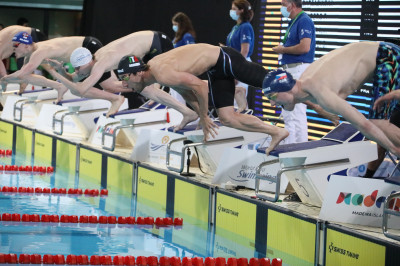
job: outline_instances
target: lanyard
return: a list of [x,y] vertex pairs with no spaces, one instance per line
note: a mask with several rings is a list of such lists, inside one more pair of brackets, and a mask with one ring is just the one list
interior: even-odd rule
[[283,40],[283,44],[285,44],[286,41],[289,33],[292,26],[300,15],[305,12],[303,11],[301,11],[295,18],[291,23],[284,36]]
[[239,26],[240,25],[235,25],[233,29],[229,35],[228,40],[228,44],[226,44],[230,46],[231,44],[231,40],[234,33],[237,29]]

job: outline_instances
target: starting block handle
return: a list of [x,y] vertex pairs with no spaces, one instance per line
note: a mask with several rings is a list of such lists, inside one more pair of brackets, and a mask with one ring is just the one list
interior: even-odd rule
[[[99,112],[103,112],[108,110],[108,108],[100,108],[96,109],[93,109],[81,111],[73,111],[71,112],[67,110],[62,110],[58,111],[53,114],[53,120],[52,125],[53,133],[58,135],[62,135],[63,133],[64,122],[64,118],[69,115],[77,115],[89,113]],[[55,128],[56,122],[62,123],[61,124],[60,131],[56,131]],[[61,115],[61,119],[57,119],[56,116],[56,115],[60,113],[64,113]]]
[[[172,144],[176,143],[177,142],[183,141],[187,139],[185,136],[184,138],[180,138],[172,140],[167,144],[166,164],[166,166],[169,170],[174,171],[180,173],[183,171],[184,165],[184,159],[185,155],[184,152],[186,148],[186,146],[185,144],[182,148],[181,152],[175,151],[171,149]],[[170,160],[171,154],[176,155],[181,157],[181,161],[180,168],[176,168],[170,165]]]
[[[113,133],[109,134],[111,133],[106,132],[107,127],[120,123],[120,121],[116,122],[113,122],[105,125],[104,130],[102,133],[102,148],[106,150],[113,151],[114,151],[115,147],[116,139],[116,135],[118,131],[119,130],[125,128],[130,128],[142,126],[147,126],[155,124],[164,123],[166,122],[166,119],[162,119],[164,120],[160,120],[149,122],[136,123],[128,125],[122,125],[115,127]],[[106,136],[110,136],[112,139],[112,143],[111,147],[108,147],[104,145],[105,143],[105,138]]]
[[[112,151],[115,149],[115,138],[117,130],[117,128],[114,129],[113,133],[110,133],[106,132],[107,128],[109,127],[120,123],[118,120],[117,122],[113,122],[109,123],[104,126],[104,129],[102,133],[102,140],[101,144],[103,149],[107,150]],[[106,136],[110,136],[112,139],[112,143],[111,147],[109,147],[105,146],[105,138]]]
[[400,216],[400,212],[393,210],[389,209],[390,206],[389,205],[392,199],[393,200],[395,198],[400,198],[400,191],[398,191],[388,196],[385,201],[384,206],[383,213],[382,228],[383,234],[387,237],[395,240],[400,241],[400,235],[396,235],[388,232],[388,227],[389,215]]
[[[14,107],[13,112],[14,121],[20,122],[22,121],[23,111],[23,106],[26,104],[34,103],[35,101],[36,100],[22,99],[20,100],[19,100],[14,103]],[[16,116],[17,111],[19,111],[19,117]],[[21,104],[18,108],[17,104],[20,103],[21,101]]]
[[[183,141],[187,139],[186,137],[173,140],[167,144],[167,152],[166,165],[168,169],[176,172],[180,173],[183,171],[184,167],[185,151],[187,148],[206,145],[212,145],[224,143],[228,142],[243,141],[245,137],[241,136],[240,137],[236,137],[221,139],[211,141],[203,142],[191,143],[185,144],[180,152],[172,150],[171,147],[172,144],[179,141]],[[176,155],[181,157],[181,161],[180,168],[177,168],[170,166],[170,155]]]
[[[284,172],[294,171],[306,169],[310,169],[319,168],[336,164],[347,163],[351,161],[347,158],[341,159],[316,163],[299,165],[295,166],[281,168],[278,172],[276,178],[260,175],[261,168],[267,165],[279,162],[279,159],[274,160],[261,163],[257,168],[256,171],[255,189],[256,195],[259,198],[273,202],[275,202],[279,199],[280,193],[280,187],[281,177]],[[271,182],[276,183],[275,189],[275,193],[274,197],[270,197],[263,195],[259,194],[259,186],[260,180],[266,180]]]

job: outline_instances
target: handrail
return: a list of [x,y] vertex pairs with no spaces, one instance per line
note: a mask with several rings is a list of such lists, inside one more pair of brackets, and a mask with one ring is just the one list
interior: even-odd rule
[[[276,178],[269,176],[261,175],[260,173],[262,168],[267,165],[279,162],[279,159],[274,160],[261,163],[256,169],[255,192],[257,197],[268,201],[275,202],[279,199],[280,193],[280,189],[281,177],[284,172],[286,172],[307,169],[312,169],[331,165],[336,164],[346,163],[350,162],[349,158],[344,158],[346,159],[341,159],[322,162],[307,164],[281,168],[278,172]],[[274,197],[271,197],[259,194],[259,188],[260,180],[266,180],[271,182],[276,183],[275,188],[275,193]]]
[[[180,173],[182,172],[184,167],[185,151],[187,148],[205,145],[213,145],[232,142],[239,141],[243,141],[245,137],[241,136],[237,136],[239,137],[235,137],[220,139],[210,141],[202,142],[195,142],[186,144],[182,147],[181,152],[171,150],[171,145],[176,142],[185,140],[188,138],[181,138],[170,141],[167,145],[167,150],[166,167],[170,170]],[[171,154],[176,155],[181,157],[181,159],[180,168],[177,168],[170,165],[170,156]]]
[[[93,109],[81,111],[76,111],[60,110],[56,112],[53,114],[52,129],[54,134],[61,135],[63,134],[64,123],[64,119],[66,116],[73,115],[77,115],[89,113],[100,112],[106,111],[109,109],[107,108],[99,108],[97,109]],[[58,121],[61,124],[60,129],[60,131],[56,131],[55,128],[55,126]],[[58,119],[57,120],[56,115],[60,113],[63,113],[60,119]]]
[[[165,119],[161,119],[163,120],[159,120],[150,122],[145,122],[137,123],[126,125],[122,125],[115,127],[112,133],[108,133],[106,129],[110,126],[121,123],[119,122],[121,121],[115,122],[113,122],[106,124],[102,133],[102,148],[106,150],[113,151],[114,151],[115,147],[116,137],[117,131],[124,128],[130,128],[142,126],[146,126],[163,123],[167,122],[167,120]],[[111,136],[112,138],[112,142],[111,147],[109,147],[105,146],[105,137],[107,136]]]
[[[21,121],[22,121],[23,110],[23,106],[26,104],[30,104],[35,102],[37,100],[27,99],[19,99],[21,100],[17,100],[14,104],[13,115],[14,121],[20,122]],[[16,114],[17,110],[19,110],[19,116],[17,119]],[[20,106],[18,108],[17,105],[19,103],[22,102]]]
[[[393,210],[389,209],[390,205],[390,202],[395,198],[399,198],[400,196],[400,191],[398,191],[388,196],[385,201],[383,211],[382,228],[383,234],[387,237],[395,240],[400,241],[400,235],[396,235],[388,232],[388,227],[389,215],[400,216],[400,212],[398,211]],[[394,203],[392,207],[396,207]]]

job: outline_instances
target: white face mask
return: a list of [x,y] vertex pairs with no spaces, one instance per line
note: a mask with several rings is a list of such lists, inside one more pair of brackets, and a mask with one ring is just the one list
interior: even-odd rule
[[286,6],[282,6],[280,9],[281,12],[283,17],[289,18],[290,14],[290,12],[288,11]]
[[230,10],[230,16],[233,20],[237,21],[239,19],[239,15],[237,15],[236,10]]
[[178,25],[173,25],[172,28],[174,32],[177,32],[178,30]]

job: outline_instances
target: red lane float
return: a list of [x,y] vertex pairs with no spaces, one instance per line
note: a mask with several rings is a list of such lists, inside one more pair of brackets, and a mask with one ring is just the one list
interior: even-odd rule
[[79,188],[69,188],[68,190],[65,188],[42,188],[38,187],[34,188],[30,187],[18,187],[20,188],[4,186],[0,189],[0,192],[5,192],[30,193],[34,193],[41,194],[39,193],[48,194],[56,194],[81,195],[85,194],[85,196],[108,196],[108,190],[106,189],[102,189],[100,193],[98,189],[85,189],[85,192],[81,191],[83,190]]
[[19,257],[15,254],[4,254],[0,253],[0,263],[3,264],[39,264],[74,265],[127,265],[150,266],[204,266],[269,266],[282,266],[282,259],[278,258],[272,259],[272,264],[269,258],[250,258],[250,261],[246,258],[230,258],[226,259],[221,257],[214,258],[212,257],[208,257],[204,259],[200,257],[195,257],[191,258],[187,257],[183,257],[182,260],[177,256],[169,257],[163,256],[159,258],[152,256],[147,257],[143,256],[136,256],[136,260],[134,256],[121,256],[119,255],[112,257],[108,255],[92,255],[90,258],[86,255],[75,255],[71,254],[66,256],[62,254],[55,254],[57,255],[47,254],[43,255],[43,259],[40,254],[20,254]]

